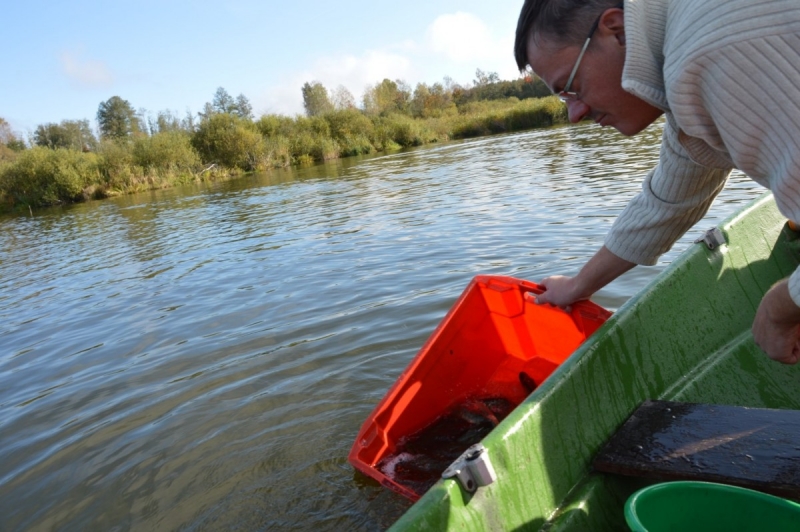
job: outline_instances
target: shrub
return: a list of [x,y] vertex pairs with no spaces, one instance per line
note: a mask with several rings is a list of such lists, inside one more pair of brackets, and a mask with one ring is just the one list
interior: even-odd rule
[[7,203],[35,206],[45,206],[84,200],[84,190],[101,183],[99,158],[96,154],[66,149],[51,149],[40,147],[35,147],[19,154],[16,160],[0,167],[0,190]]
[[301,131],[292,138],[290,146],[292,157],[298,161],[304,156],[316,161],[323,161],[338,158],[340,153],[339,145],[335,140],[309,131]]
[[263,115],[259,120],[255,122],[255,128],[266,138],[281,136],[288,136],[295,129],[294,120],[288,117],[280,115]]
[[510,130],[520,130],[550,126],[568,121],[567,110],[565,105],[555,95],[547,98],[523,100],[509,112],[507,119]]
[[374,152],[375,148],[372,144],[368,136],[361,134],[354,135],[347,135],[339,139],[338,141],[340,148],[340,155],[344,157],[359,155],[364,155]]
[[0,142],[0,164],[5,163],[12,162],[17,157],[17,152],[4,144]]
[[424,144],[440,140],[434,132],[427,128],[424,121],[417,120],[405,115],[393,114],[385,119],[385,123],[388,128],[390,138],[398,145],[404,147],[418,146]]
[[391,151],[403,148],[393,139],[393,129],[390,123],[384,118],[380,117],[374,119],[374,127],[372,133],[369,137],[370,143],[379,151]]
[[103,140],[100,144],[98,150],[98,154],[100,158],[100,170],[105,184],[111,188],[122,191],[135,184],[136,179],[132,171],[134,162],[132,144],[126,140]]
[[304,133],[308,133],[320,137],[331,137],[331,128],[329,122],[322,116],[305,117],[299,116],[295,119],[292,129],[288,133],[299,135]]
[[252,170],[263,169],[268,165],[268,158],[267,147],[262,136],[251,122],[231,114],[216,113],[206,118],[202,121],[192,139],[192,144],[205,163],[216,163],[232,169]]
[[272,166],[279,167],[285,167],[291,165],[292,159],[291,143],[289,139],[282,135],[275,135],[265,139],[267,153]]
[[463,107],[464,113],[452,122],[451,129],[452,138],[463,138],[549,126],[567,121],[566,107],[555,95],[547,98],[519,100],[512,98],[502,100],[471,102]]
[[162,175],[191,175],[197,170],[200,163],[200,157],[192,146],[188,135],[181,131],[166,131],[150,136],[143,136],[135,139],[132,149],[133,164],[142,167],[147,171],[154,171]]
[[325,114],[323,118],[328,122],[330,134],[340,147],[340,156],[358,155],[371,153],[375,148],[370,140],[370,136],[374,134],[374,123],[358,109],[342,109]]
[[367,137],[373,132],[374,128],[373,122],[365,115],[360,111],[356,109],[344,109],[331,112],[323,116],[324,120],[328,123],[328,129],[331,136],[337,139],[361,135]]

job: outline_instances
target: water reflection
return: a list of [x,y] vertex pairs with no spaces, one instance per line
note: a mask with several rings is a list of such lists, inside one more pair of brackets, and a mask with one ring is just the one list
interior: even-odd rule
[[[4,529],[250,529],[379,530],[392,523],[407,508],[406,500],[355,475],[345,459],[359,426],[476,273],[507,274],[534,280],[553,273],[574,273],[601,243],[611,223],[656,160],[660,126],[633,140],[588,124],[437,145],[376,157],[365,157],[245,177],[235,181],[149,193],[1,219],[0,228],[0,500]],[[694,237],[690,233],[654,268],[637,268],[599,293],[596,301],[613,310],[644,285]],[[762,190],[738,174],[700,226],[713,225]]]

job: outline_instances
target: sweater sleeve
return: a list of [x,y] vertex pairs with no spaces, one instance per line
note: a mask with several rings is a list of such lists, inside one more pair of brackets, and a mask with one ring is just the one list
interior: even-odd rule
[[700,165],[692,161],[678,140],[678,132],[668,119],[665,125],[658,165],[647,175],[642,187],[642,191],[633,198],[616,220],[606,238],[605,246],[618,257],[640,265],[654,265],[661,254],[669,250],[676,240],[704,216],[717,194],[721,191],[730,172],[730,168],[711,168]]

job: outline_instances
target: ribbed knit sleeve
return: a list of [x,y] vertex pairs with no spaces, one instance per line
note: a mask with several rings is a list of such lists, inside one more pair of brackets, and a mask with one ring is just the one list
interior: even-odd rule
[[709,168],[694,163],[678,140],[678,135],[668,119],[664,130],[659,162],[646,178],[640,193],[632,199],[616,220],[606,238],[605,245],[614,255],[637,264],[654,265],[659,256],[670,249],[674,242],[704,216],[713,200],[723,187],[731,169]]

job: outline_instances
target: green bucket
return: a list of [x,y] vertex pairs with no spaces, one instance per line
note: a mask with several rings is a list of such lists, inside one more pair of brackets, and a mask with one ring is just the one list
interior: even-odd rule
[[728,485],[694,481],[677,481],[653,485],[635,492],[627,501],[625,507],[625,519],[633,532],[657,532],[678,531],[685,532],[702,531],[706,532],[723,531],[761,532],[800,531],[800,504],[752,490]]

